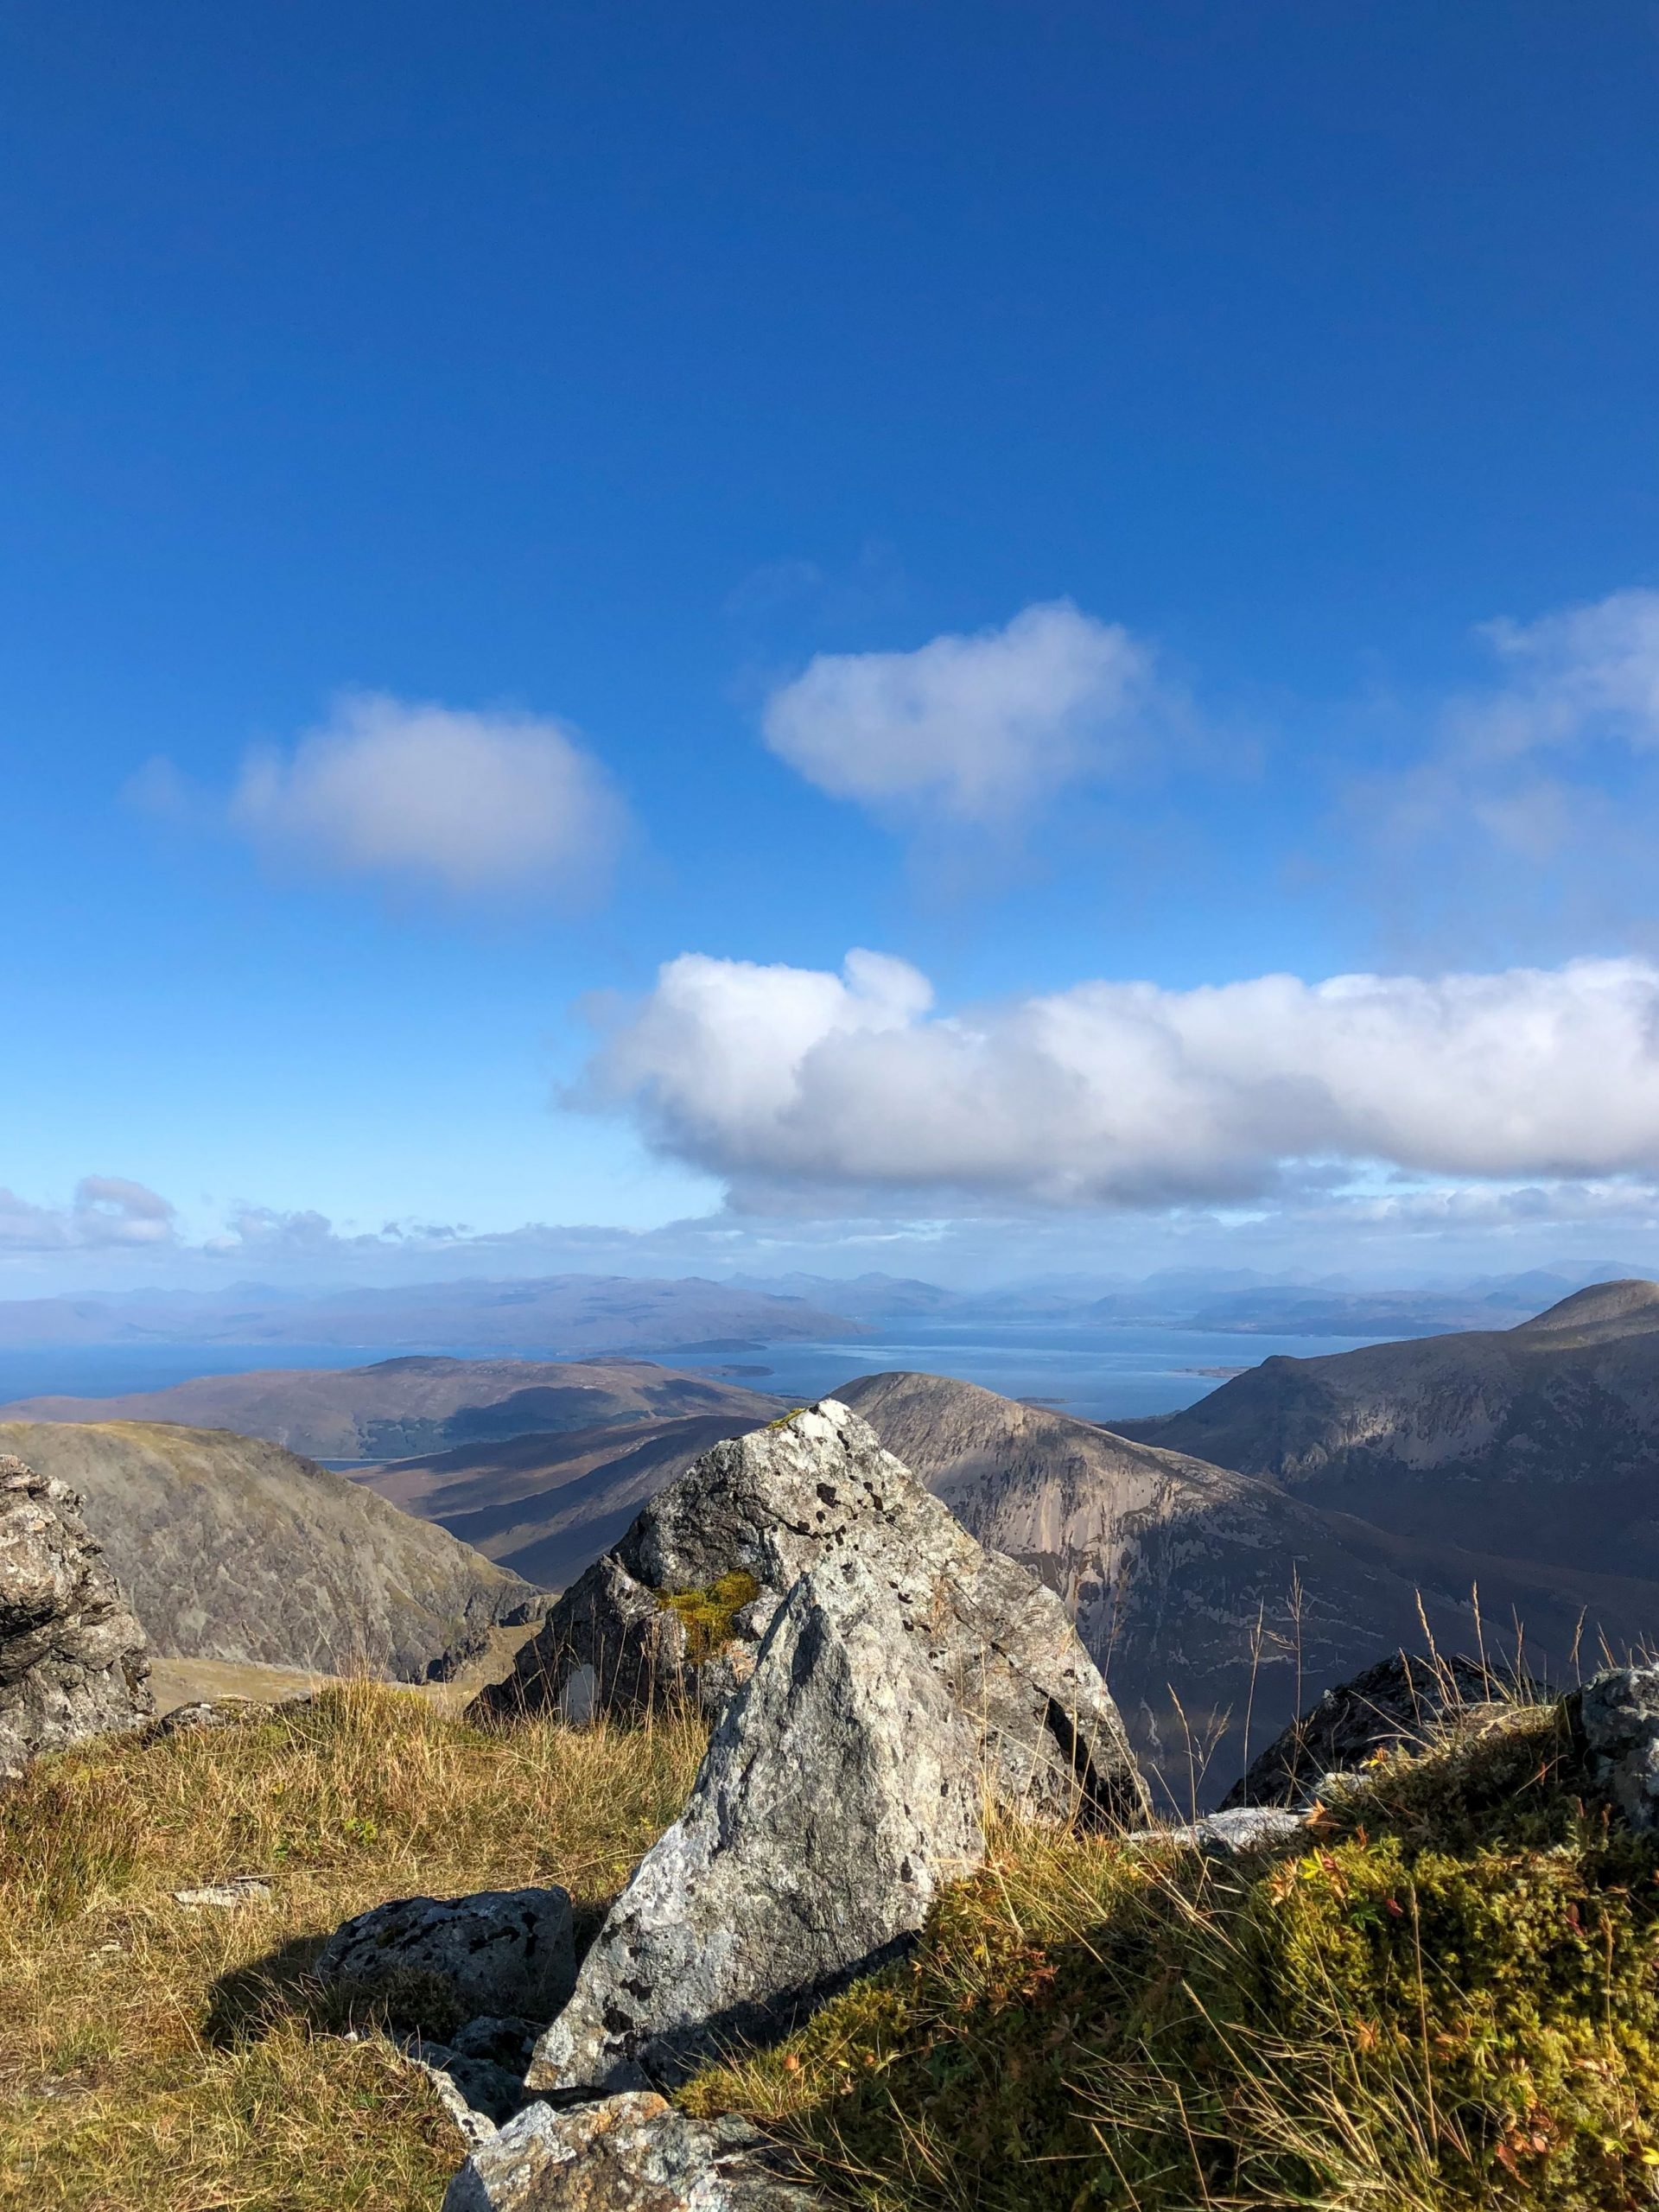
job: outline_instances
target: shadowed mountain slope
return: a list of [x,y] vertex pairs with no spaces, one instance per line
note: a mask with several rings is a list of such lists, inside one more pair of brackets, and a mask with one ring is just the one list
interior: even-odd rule
[[1351,1512],[1415,1541],[1447,1543],[1589,1571],[1659,1577],[1659,1284],[1634,1281],[1593,1286],[1510,1330],[1411,1340],[1312,1359],[1270,1358],[1182,1412],[1159,1421],[1123,1423],[1121,1433],[1267,1478],[1307,1503]]
[[690,1414],[717,1416],[737,1426],[773,1417],[779,1402],[715,1378],[677,1371],[640,1360],[570,1363],[410,1357],[340,1370],[279,1369],[203,1376],[162,1389],[103,1399],[45,1396],[0,1408],[0,1417],[40,1421],[134,1421],[229,1428],[323,1459],[378,1461],[437,1452],[465,1444]]
[[528,1435],[363,1471],[355,1480],[404,1510],[437,1522],[460,1539],[543,1588],[561,1590],[622,1535],[643,1503],[715,1442],[766,1423],[777,1408],[759,1401],[760,1414],[703,1414],[583,1430],[560,1435]]
[[[1181,1800],[1188,1726],[1199,1742],[1217,1741],[1210,1771],[1224,1783],[1241,1764],[1246,1709],[1258,1748],[1321,1690],[1391,1648],[1422,1648],[1424,1615],[1438,1644],[1456,1650],[1485,1642],[1496,1659],[1517,1615],[1535,1662],[1566,1669],[1582,1623],[1592,1652],[1600,1637],[1621,1649],[1659,1624],[1659,1581],[1502,1557],[1495,1542],[1473,1548],[1419,1540],[1289,1497],[1274,1485],[947,1378],[899,1373],[863,1377],[836,1390],[983,1542],[1019,1558],[1058,1592],[1076,1618],[1083,1641],[1105,1672],[1139,1750]],[[1485,1623],[1478,1624],[1471,1597],[1477,1586]]]
[[269,1443],[223,1432],[123,1422],[61,1424],[0,1423],[0,1451],[67,1483],[83,1497],[86,1518],[158,1654],[306,1669],[334,1675],[365,1671],[414,1681],[446,1671],[482,1645],[492,1625],[539,1611],[540,1595],[438,1528],[408,1516],[348,1481]]

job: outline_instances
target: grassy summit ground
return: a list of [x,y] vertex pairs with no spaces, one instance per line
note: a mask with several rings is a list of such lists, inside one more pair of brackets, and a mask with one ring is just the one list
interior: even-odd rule
[[[1381,1764],[1330,1804],[1299,1847],[1230,1866],[1184,1850],[1004,1829],[984,1872],[942,1897],[911,1961],[850,1991],[781,2048],[706,2071],[682,2095],[693,2109],[748,2111],[785,2138],[834,2199],[875,2212],[1084,2212],[1306,2206],[1329,2212],[1474,2212],[1474,2207],[1617,2212],[1659,2202],[1659,1848],[1611,1825],[1584,1789],[1558,1707],[1487,1713],[1454,1745]],[[147,1745],[123,1738],[41,1763],[0,1809],[0,2203],[35,2212],[435,2212],[459,2146],[431,2092],[373,2037],[350,2044],[305,1969],[339,1920],[389,1896],[560,1880],[578,1897],[588,1925],[684,1798],[701,1747],[695,1728],[572,1731],[540,1722],[486,1737],[412,1694],[352,1686],[273,1721]],[[271,1900],[233,1912],[188,1912],[168,1892],[241,1873],[267,1878]]]
[[[485,1737],[413,1693],[353,1685],[270,1722],[151,1743],[120,1738],[39,1763],[19,1789],[0,1799],[0,2206],[122,2212],[435,2212],[460,2154],[453,2126],[426,2084],[374,2038],[353,2044],[304,1976],[321,1942],[340,1920],[391,1897],[557,1881],[568,1887],[589,1921],[684,1800],[702,1746],[696,1728],[575,1732],[537,1722]],[[270,1902],[232,1910],[188,1910],[168,1893],[240,1875],[269,1879]]]

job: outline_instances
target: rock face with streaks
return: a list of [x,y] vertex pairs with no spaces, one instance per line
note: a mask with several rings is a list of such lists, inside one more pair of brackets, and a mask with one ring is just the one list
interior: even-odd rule
[[831,1399],[764,1429],[715,1446],[646,1506],[623,1538],[563,1597],[506,1681],[483,1694],[472,1710],[480,1719],[536,1709],[631,1711],[692,1700],[717,1713],[753,1670],[769,1620],[801,1579],[823,1563],[857,1559],[891,1592],[908,1621],[925,1625],[925,1662],[981,1738],[990,1790],[1003,1805],[1128,1826],[1144,1817],[1145,1789],[1111,1697],[1056,1596],[1016,1563],[979,1545],[848,1408]]
[[135,1726],[153,1715],[144,1636],[82,1520],[79,1497],[66,1485],[41,1476],[15,1458],[0,1456],[0,1778],[16,1777],[32,1757],[99,1733]]
[[937,1888],[982,1857],[983,1772],[979,1739],[927,1657],[928,1630],[856,1554],[823,1560],[797,1585],[775,1616],[753,1672],[720,1721],[685,1811],[643,1860],[585,1958],[571,2001],[539,2044],[526,2079],[532,2092],[621,2089],[675,2083],[723,2043],[784,2032],[843,1980],[886,1962],[918,1931]]

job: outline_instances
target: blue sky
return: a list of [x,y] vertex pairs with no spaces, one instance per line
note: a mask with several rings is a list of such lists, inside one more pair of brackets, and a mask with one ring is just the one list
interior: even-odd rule
[[1398,1272],[1659,1254],[1659,989],[1649,862],[1659,765],[1659,17],[1650,5],[940,5],[667,8],[89,5],[1,24],[0,754],[6,834],[0,1290],[552,1268],[886,1265],[932,1274],[1206,1259]]

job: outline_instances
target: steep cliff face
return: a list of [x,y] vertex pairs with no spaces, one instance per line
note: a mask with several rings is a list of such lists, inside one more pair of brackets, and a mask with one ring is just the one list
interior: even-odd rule
[[1659,1577],[1659,1514],[1655,1511],[1655,1478],[1659,1475],[1659,1285],[1635,1281],[1592,1287],[1513,1330],[1422,1339],[1308,1360],[1272,1358],[1166,1421],[1131,1424],[1136,1437],[1271,1480],[1308,1502],[1353,1512],[1403,1535],[1597,1572],[1616,1561],[1620,1573]]
[[[1027,1564],[1060,1594],[1116,1695],[1135,1745],[1178,1802],[1194,1787],[1188,1758],[1223,1782],[1243,1764],[1246,1725],[1257,1748],[1291,1720],[1309,1698],[1388,1649],[1421,1647],[1424,1614],[1443,1649],[1472,1648],[1483,1637],[1497,1653],[1517,1614],[1537,1662],[1565,1663],[1583,1621],[1592,1649],[1601,1634],[1616,1648],[1641,1637],[1659,1613],[1659,1582],[1503,1557],[1495,1539],[1478,1548],[1400,1535],[1348,1513],[1326,1510],[1274,1484],[944,1378],[898,1373],[861,1378],[839,1392],[979,1539]],[[1478,1625],[1471,1592],[1478,1589],[1485,1622]]]
[[226,1432],[116,1422],[96,1424],[0,1424],[0,1452],[11,1452],[80,1493],[87,1525],[127,1592],[156,1653],[423,1680],[480,1645],[490,1624],[539,1610],[538,1594],[439,1529],[405,1516],[367,1491],[278,1447]]

